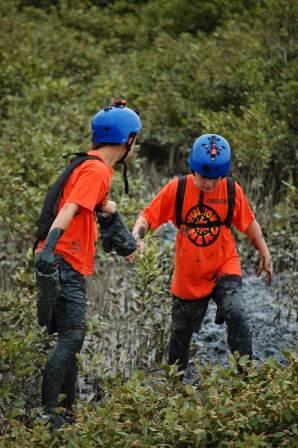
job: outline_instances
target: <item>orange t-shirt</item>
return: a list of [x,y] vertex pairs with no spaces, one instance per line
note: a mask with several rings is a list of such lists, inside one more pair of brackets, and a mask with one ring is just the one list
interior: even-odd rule
[[[183,299],[197,299],[209,296],[219,278],[227,274],[241,275],[240,261],[235,241],[230,228],[224,225],[216,227],[196,228],[188,227],[182,224],[176,235],[176,243],[175,266],[172,284],[172,293],[176,296]],[[203,206],[199,209],[200,190],[196,187],[192,175],[188,175],[185,192],[181,221],[200,224],[212,221],[219,221],[223,222],[226,218],[228,209],[227,184],[226,179],[222,179],[215,189],[210,192],[204,192],[203,199]],[[143,210],[142,215],[148,222],[151,228],[155,229],[170,220],[176,224],[176,195],[178,184],[178,177],[166,184],[149,205]],[[235,205],[232,222],[240,232],[245,232],[255,218],[241,187],[235,181]]]
[[[94,271],[95,245],[98,238],[98,232],[95,213],[95,208],[99,205],[105,203],[110,189],[112,178],[112,168],[108,166],[99,158],[99,161],[95,160],[86,160],[73,171],[66,183],[59,203],[58,212],[66,202],[70,202],[75,203],[80,206],[79,212],[76,214],[59,240],[54,253],[62,255],[65,260],[77,271],[84,275],[91,275]],[[97,151],[88,151],[89,155],[97,155]],[[44,243],[43,241],[38,248],[40,250]]]

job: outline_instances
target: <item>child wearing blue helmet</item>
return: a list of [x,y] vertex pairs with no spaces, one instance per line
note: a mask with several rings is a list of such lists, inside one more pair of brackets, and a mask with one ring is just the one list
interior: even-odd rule
[[[132,148],[142,125],[139,116],[121,100],[97,113],[92,120],[92,148],[70,173],[58,197],[57,214],[45,238],[39,242],[35,259],[35,265],[38,288],[38,302],[40,306],[39,323],[47,326],[49,333],[58,332],[58,340],[54,349],[50,354],[43,373],[42,390],[42,404],[54,427],[60,427],[65,421],[63,415],[56,413],[55,408],[59,405],[70,411],[74,402],[77,371],[76,354],[80,351],[84,340],[84,331],[86,300],[85,276],[94,273],[95,244],[97,240],[96,210],[105,215],[116,214],[116,204],[108,199],[112,178],[112,167],[119,162],[123,162]],[[64,395],[63,401],[58,404],[59,393]],[[48,303],[55,304],[47,308]]]
[[186,176],[181,188],[181,179],[175,178],[165,185],[138,217],[133,230],[133,235],[137,239],[140,250],[144,250],[144,236],[149,229],[155,230],[162,224],[170,220],[177,226],[175,264],[171,290],[173,296],[171,333],[169,348],[169,364],[177,363],[181,370],[185,370],[188,364],[190,343],[193,332],[199,330],[207,310],[210,299],[214,300],[217,306],[216,323],[221,324],[225,322],[227,326],[228,341],[231,351],[252,357],[252,340],[243,305],[241,265],[235,241],[230,228],[231,223],[240,231],[245,233],[260,254],[260,263],[256,275],[264,274],[265,284],[270,285],[272,277],[272,267],[270,253],[264,239],[259,225],[240,185],[228,176],[231,164],[231,151],[229,143],[222,136],[215,134],[204,134],[195,140],[189,158],[190,174]]

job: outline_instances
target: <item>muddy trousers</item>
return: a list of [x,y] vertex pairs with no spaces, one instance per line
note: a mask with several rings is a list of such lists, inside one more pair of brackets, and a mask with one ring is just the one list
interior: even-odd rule
[[[60,263],[59,273],[61,292],[60,296],[57,301],[54,312],[54,325],[58,333],[58,339],[53,351],[49,354],[48,361],[43,372],[42,387],[42,404],[48,412],[52,412],[58,405],[70,410],[75,398],[75,394],[77,375],[77,363],[76,354],[80,352],[84,339],[84,331],[86,300],[86,293],[85,278],[75,270],[61,258]],[[63,394],[62,401],[59,401],[59,394]]]
[[243,304],[241,276],[225,276],[217,285],[210,296],[199,300],[184,300],[173,296],[171,333],[169,347],[169,364],[177,363],[180,370],[185,370],[188,364],[190,343],[194,332],[198,333],[208,308],[209,300],[213,299],[217,305],[216,322],[218,324],[226,323],[228,336],[227,339],[231,352],[238,351],[241,355],[248,355],[252,358],[252,342],[251,333],[247,321]]

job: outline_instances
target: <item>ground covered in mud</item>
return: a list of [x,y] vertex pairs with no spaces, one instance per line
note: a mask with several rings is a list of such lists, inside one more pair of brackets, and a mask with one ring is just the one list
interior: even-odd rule
[[[261,362],[273,355],[281,363],[286,362],[282,352],[288,350],[293,350],[297,337],[297,316],[295,312],[288,309],[279,302],[274,290],[282,284],[283,280],[283,275],[279,274],[275,276],[273,284],[267,289],[261,279],[256,277],[253,272],[244,274],[243,283],[243,294],[245,302],[245,306],[253,337],[253,352],[254,358],[257,362]],[[193,361],[195,359],[202,364],[217,364],[226,365],[228,356],[230,354],[226,340],[226,331],[225,324],[220,326],[215,324],[215,317],[216,307],[214,303],[210,301],[208,310],[199,333],[194,335],[192,346]]]
[[[253,343],[253,356],[258,364],[273,355],[281,363],[287,362],[282,352],[289,350],[293,350],[298,338],[298,317],[296,312],[288,307],[286,294],[282,294],[287,277],[282,273],[274,274],[273,281],[270,287],[266,287],[261,278],[257,278],[252,268],[244,269],[243,280],[243,297],[248,319],[252,333]],[[227,336],[225,323],[220,326],[215,324],[216,304],[211,300],[199,333],[194,335],[191,347],[191,354],[189,376],[193,375],[193,362],[198,360],[201,365],[209,364],[214,365],[219,364],[224,366],[228,364],[229,348],[226,340]],[[176,228],[169,222],[159,232],[162,242],[167,243],[175,240]]]

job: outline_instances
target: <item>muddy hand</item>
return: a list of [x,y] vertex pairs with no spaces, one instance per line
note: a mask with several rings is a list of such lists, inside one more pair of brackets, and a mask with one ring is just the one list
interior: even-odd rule
[[258,278],[260,276],[263,271],[264,274],[264,281],[267,286],[271,285],[273,272],[272,263],[270,257],[262,256],[260,260],[258,269],[256,274]]
[[126,259],[129,263],[133,263],[135,260],[136,255],[136,251],[133,252],[124,258],[126,258]]
[[137,250],[128,255],[126,258],[130,263],[132,263],[136,260],[135,259],[138,252],[141,256],[144,255],[145,249],[145,244],[143,240],[139,240],[138,242],[137,240]]
[[144,240],[140,240],[138,241],[137,242],[137,250],[141,253],[139,254],[144,255],[145,251],[145,244]]

